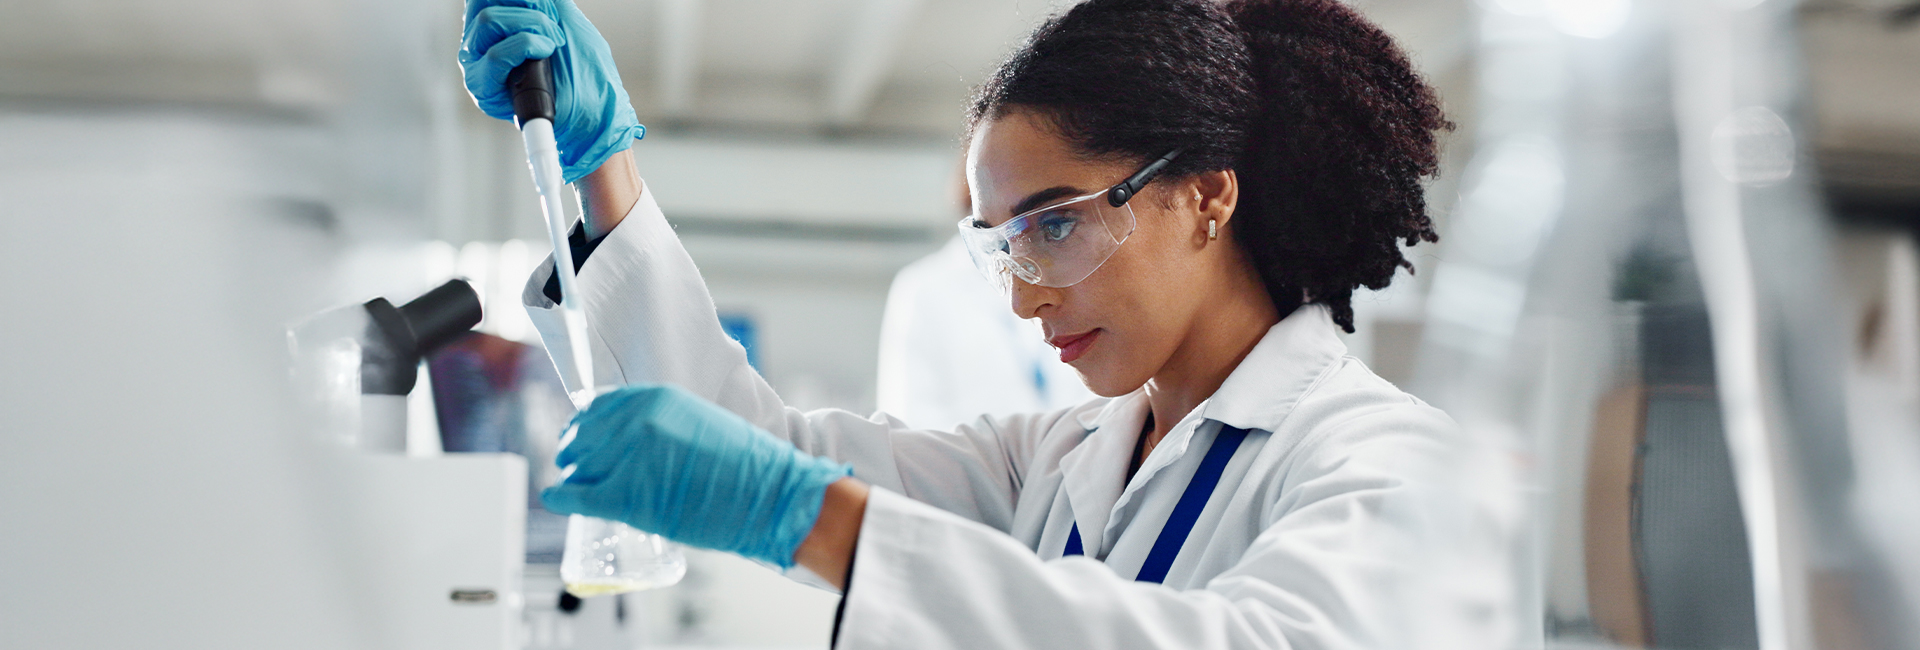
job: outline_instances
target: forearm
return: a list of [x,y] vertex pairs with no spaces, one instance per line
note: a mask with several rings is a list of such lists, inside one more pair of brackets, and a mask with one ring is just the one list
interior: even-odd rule
[[795,552],[795,561],[837,588],[845,589],[848,572],[858,540],[870,491],[868,485],[856,479],[845,478],[828,485],[819,516],[812,530]]
[[643,182],[637,173],[631,149],[618,152],[610,157],[598,168],[576,182],[575,187],[581,201],[587,237],[591,239],[602,237],[613,230],[633,208],[643,190]]

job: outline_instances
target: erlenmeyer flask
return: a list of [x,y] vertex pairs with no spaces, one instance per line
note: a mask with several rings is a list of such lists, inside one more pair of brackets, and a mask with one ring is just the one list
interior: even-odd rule
[[686,570],[686,561],[678,548],[660,536],[642,532],[620,522],[573,514],[569,519],[560,572],[567,591],[581,598],[671,586],[680,581]]
[[[576,514],[570,515],[560,568],[561,578],[568,592],[581,598],[645,590],[678,584],[686,572],[686,560],[679,548],[660,536],[643,532],[624,523]],[[585,408],[594,397],[618,388],[614,386],[600,386],[588,391],[580,391],[568,395],[578,408]],[[569,427],[559,444],[563,448],[572,441],[576,431]]]

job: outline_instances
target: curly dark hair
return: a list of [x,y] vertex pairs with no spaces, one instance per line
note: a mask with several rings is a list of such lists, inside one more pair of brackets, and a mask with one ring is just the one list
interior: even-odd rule
[[968,116],[969,129],[1020,107],[1038,112],[1053,129],[1089,158],[1147,161],[1179,146],[1186,149],[1161,178],[1232,169],[1242,186],[1232,233],[1253,263],[1283,316],[1306,300],[1330,306],[1335,323],[1353,332],[1351,298],[1356,287],[1385,288],[1399,267],[1413,269],[1400,247],[1438,240],[1426,211],[1423,181],[1438,171],[1438,132],[1451,129],[1434,93],[1387,34],[1338,0],[1091,0],[1045,22],[976,92]]

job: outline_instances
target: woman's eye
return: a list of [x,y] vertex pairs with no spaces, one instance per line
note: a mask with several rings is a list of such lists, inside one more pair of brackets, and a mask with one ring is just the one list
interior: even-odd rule
[[1065,216],[1049,216],[1042,219],[1038,233],[1048,242],[1058,242],[1067,239],[1077,225],[1078,220],[1074,218]]

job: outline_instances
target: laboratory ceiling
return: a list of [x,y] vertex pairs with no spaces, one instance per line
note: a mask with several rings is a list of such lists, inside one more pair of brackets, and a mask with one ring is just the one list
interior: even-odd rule
[[[906,132],[951,133],[963,110],[969,91],[1043,19],[1072,2],[1037,0],[819,0],[797,3],[784,0],[581,0],[581,6],[600,22],[610,38],[642,115],[698,122]],[[1360,4],[1428,61],[1442,68],[1456,64],[1470,36],[1464,0],[1374,0]]]
[[[576,0],[607,36],[642,119],[665,128],[718,128],[952,136],[969,91],[1036,23],[1068,2],[1038,0]],[[351,101],[357,88],[394,88],[394,80],[438,92],[458,91],[453,56],[463,4],[456,0],[62,0],[58,2],[11,3],[0,28],[0,98],[68,102],[173,102],[263,107],[322,113]],[[1442,76],[1459,66],[1470,40],[1468,0],[1366,0],[1357,4],[1403,40],[1428,72]],[[385,83],[361,84],[364,76],[388,76]]]
[[[840,134],[949,141],[958,132],[968,93],[1040,20],[1071,2],[1056,0],[575,0],[608,37],[640,118],[657,131]],[[455,58],[463,4],[460,0],[61,0],[9,3],[0,26],[0,102],[70,104],[170,103],[224,106],[296,116],[358,115],[371,120],[416,121],[425,113],[465,110]],[[1920,202],[1920,111],[1920,75],[1910,74],[1920,60],[1920,15],[1914,0],[1808,0],[1798,4],[1808,65],[1814,147],[1832,186],[1878,201]],[[1471,124],[1475,0],[1353,0],[1399,39],[1439,88],[1456,123]],[[1657,10],[1661,3],[1635,2],[1635,11]]]

